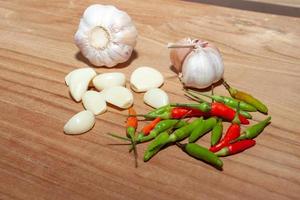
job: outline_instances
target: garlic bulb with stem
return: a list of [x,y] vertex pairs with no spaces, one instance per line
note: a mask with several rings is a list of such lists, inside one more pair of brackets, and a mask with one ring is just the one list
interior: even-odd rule
[[222,79],[224,72],[224,68],[222,58],[220,53],[218,49],[213,45],[205,41],[196,39],[185,38],[177,43],[173,44],[168,44],[168,48],[172,48],[170,55],[171,62],[176,69],[179,73],[179,76],[183,84],[187,87],[192,87],[196,88],[201,89],[205,88]]
[[88,7],[85,11],[82,17],[77,31],[75,35],[75,42],[85,57],[95,66],[101,66],[112,67],[120,63],[126,62],[129,59],[136,44],[137,35],[137,31],[130,17],[126,12],[122,11],[111,5],[105,5],[95,4]]

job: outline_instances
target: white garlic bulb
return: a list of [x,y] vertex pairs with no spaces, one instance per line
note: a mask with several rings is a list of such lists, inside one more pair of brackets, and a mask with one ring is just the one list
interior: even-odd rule
[[[218,49],[213,45],[201,40],[193,40],[188,38],[183,40],[176,44],[170,44],[168,48],[176,48],[171,51],[170,58],[171,56],[171,61],[176,69],[178,70],[181,80],[186,87],[192,87],[201,89],[209,86],[214,83],[219,81],[223,76],[224,72],[224,68],[222,58],[220,53]],[[182,48],[187,50],[184,51],[183,52]]]
[[93,64],[97,66],[101,66],[112,67],[129,59],[136,44],[137,35],[137,31],[130,17],[126,12],[122,11],[111,5],[105,5],[95,4],[88,7],[85,11],[80,21],[79,27],[75,35],[75,42],[85,57]]

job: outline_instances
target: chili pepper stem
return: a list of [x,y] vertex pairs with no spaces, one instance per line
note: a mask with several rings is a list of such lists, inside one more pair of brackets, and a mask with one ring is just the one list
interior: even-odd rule
[[229,155],[229,151],[228,147],[225,147],[220,150],[214,153],[216,156],[220,157],[224,157]]
[[106,134],[111,136],[122,140],[131,141],[129,138],[123,137],[116,134],[110,133],[106,133]]

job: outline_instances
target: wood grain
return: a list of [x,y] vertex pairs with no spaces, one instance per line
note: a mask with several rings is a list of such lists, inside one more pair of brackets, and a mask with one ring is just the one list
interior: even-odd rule
[[[296,18],[259,13],[188,2],[167,0],[139,1],[130,0],[96,1],[53,0],[49,1],[29,0],[0,0],[0,156],[0,199],[155,199],[298,199],[300,194],[300,100],[300,42],[300,19]],[[72,137],[63,134],[62,129],[65,122],[77,112],[83,110],[82,105],[71,100],[64,82],[64,76],[73,69],[87,65],[73,42],[73,36],[77,28],[80,16],[86,7],[94,2],[115,5],[129,13],[136,25],[139,32],[139,36],[134,59],[125,64],[113,69],[97,68],[97,72],[120,71],[128,76],[137,66],[146,65],[155,67],[161,71],[167,79],[163,87],[169,94],[173,102],[189,102],[183,95],[180,83],[170,68],[169,53],[166,44],[187,36],[202,38],[215,43],[221,50],[226,67],[225,78],[234,86],[250,92],[265,102],[269,106],[272,123],[258,139],[255,147],[241,154],[232,157],[224,158],[224,171],[218,171],[203,163],[187,156],[174,146],[167,148],[147,163],[139,162],[139,168],[134,168],[132,155],[128,154],[127,147],[107,145],[118,141],[104,134],[109,131],[120,133],[124,131],[123,124],[127,112],[111,108],[103,115],[97,117],[96,125],[89,133]],[[144,113],[150,109],[142,101],[142,94],[134,94],[137,112]],[[199,142],[207,147],[209,140],[208,135]],[[221,86],[215,89],[218,94],[227,94]],[[138,151],[141,159],[145,145],[140,145]],[[257,121],[265,117],[257,113],[254,118]]]

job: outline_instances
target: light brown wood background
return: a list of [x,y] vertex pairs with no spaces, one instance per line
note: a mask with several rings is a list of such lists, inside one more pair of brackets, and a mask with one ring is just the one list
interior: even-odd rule
[[[144,1],[124,0],[115,1],[35,0],[0,0],[0,199],[145,199],[299,199],[300,191],[300,78],[300,19],[296,18],[231,9],[204,4],[167,0]],[[167,79],[162,88],[168,92],[173,102],[188,102],[180,89],[181,85],[176,76],[169,68],[170,64],[166,43],[188,36],[205,39],[216,44],[221,50],[226,68],[225,77],[233,86],[249,92],[261,99],[269,106],[272,123],[257,140],[257,146],[239,155],[224,158],[224,171],[218,171],[208,165],[187,156],[175,146],[167,148],[147,163],[142,163],[142,156],[145,145],[139,145],[139,168],[135,169],[132,157],[125,146],[111,146],[107,144],[120,142],[104,134],[110,131],[124,133],[123,125],[127,112],[109,108],[107,113],[98,117],[94,129],[88,133],[78,136],[65,136],[62,130],[65,122],[77,112],[83,110],[82,105],[71,100],[63,77],[73,69],[87,65],[74,44],[73,39],[80,17],[85,8],[94,2],[108,4],[112,4],[129,13],[138,28],[139,36],[135,54],[131,62],[114,69],[97,68],[98,72],[118,71],[126,73],[128,79],[131,72],[137,67],[143,65],[153,66],[161,71]],[[139,113],[145,113],[151,109],[142,103],[142,94],[135,94],[135,107]],[[208,146],[210,136],[206,136],[199,143]],[[221,85],[215,91],[220,94],[227,94]],[[256,121],[265,118],[260,113],[253,116]]]

